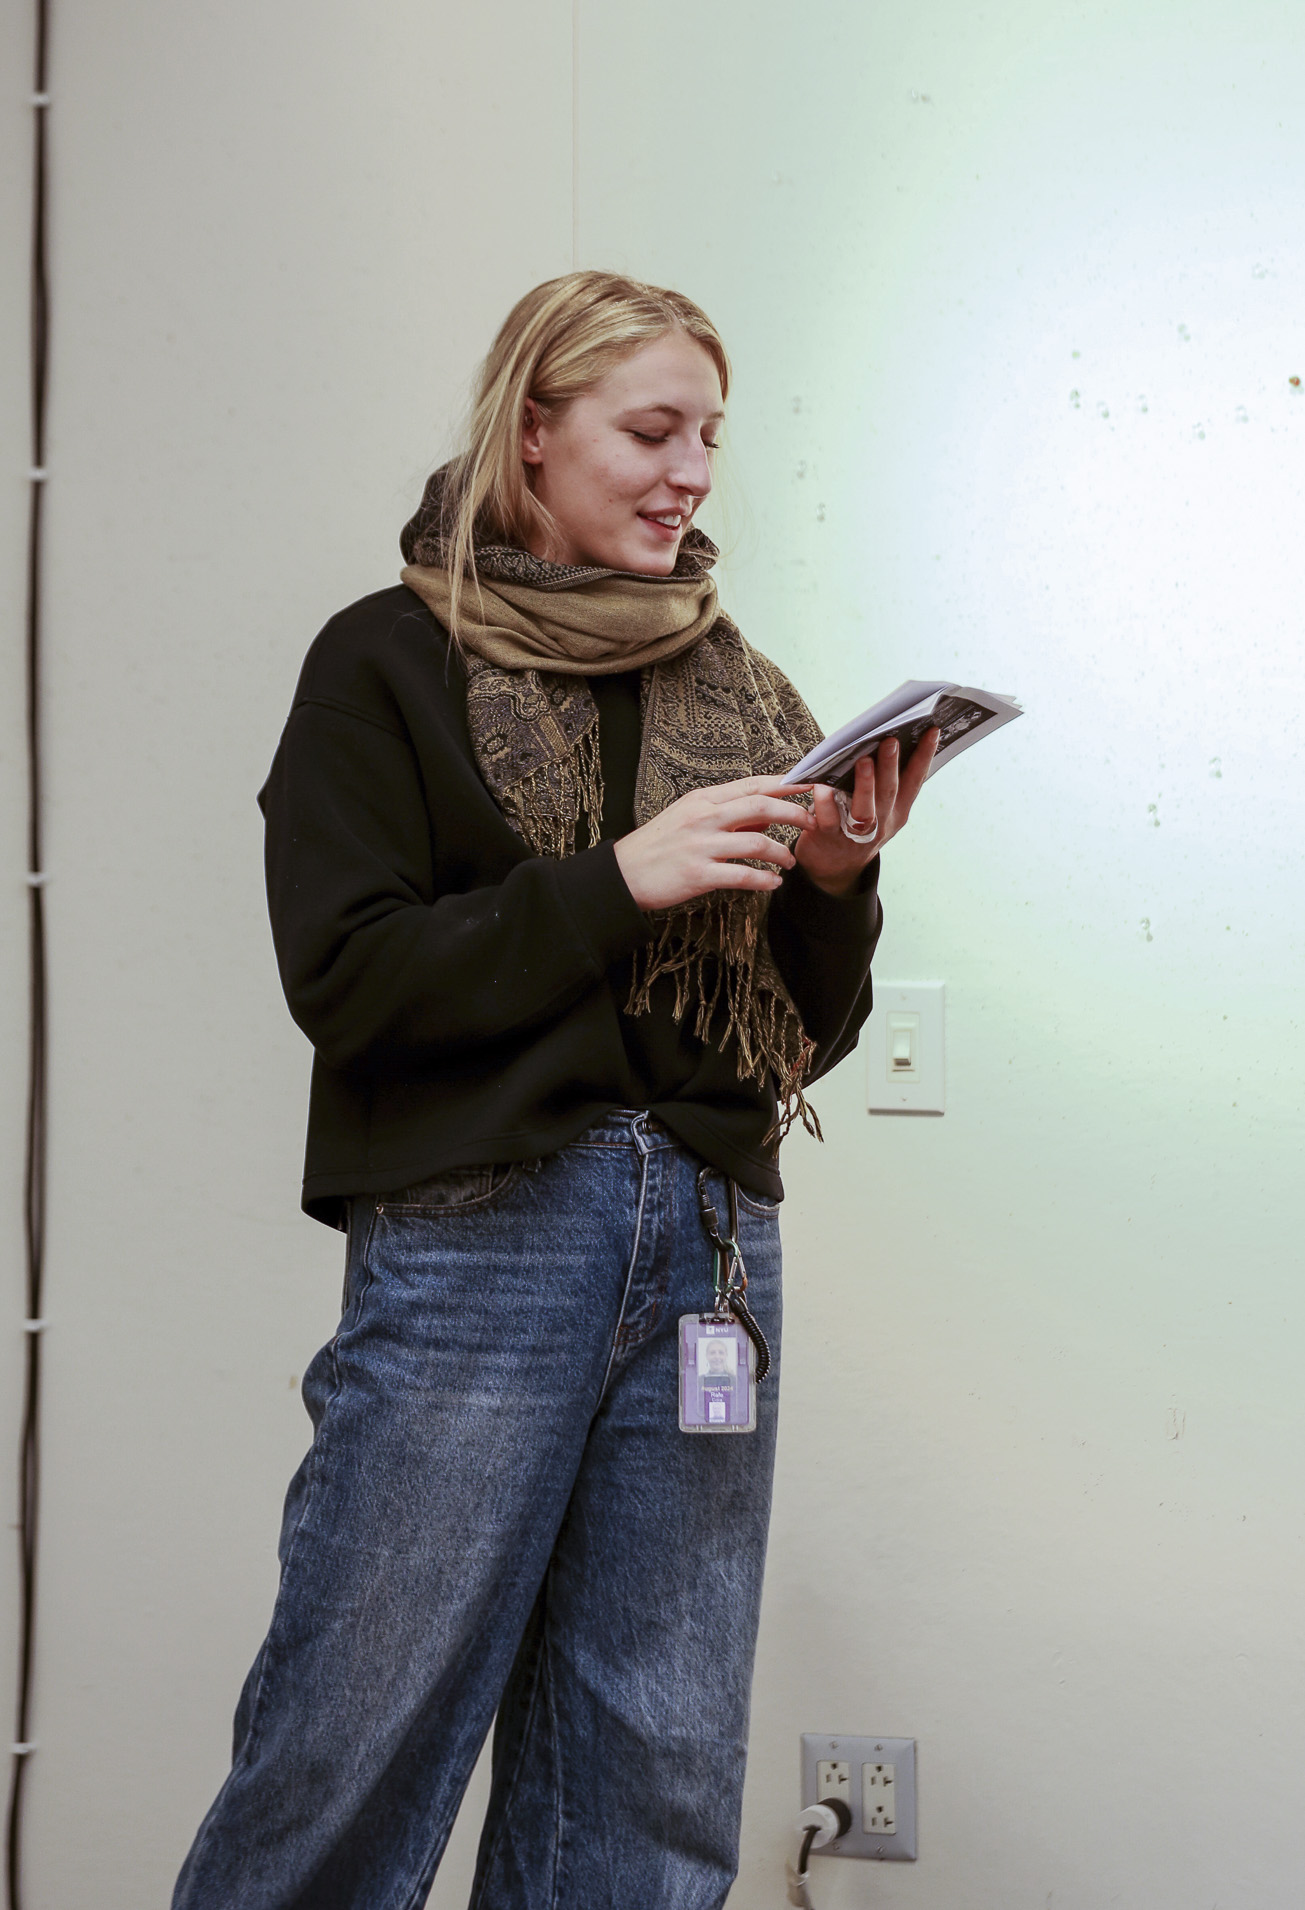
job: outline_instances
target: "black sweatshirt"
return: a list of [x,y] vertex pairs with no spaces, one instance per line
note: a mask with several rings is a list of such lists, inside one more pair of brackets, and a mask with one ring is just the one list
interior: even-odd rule
[[[650,1014],[625,1014],[634,954],[653,933],[622,878],[611,839],[631,830],[639,738],[638,674],[593,679],[605,789],[602,842],[562,860],[533,855],[499,811],[476,767],[465,716],[465,677],[443,629],[416,595],[401,585],[366,598],[331,619],[310,649],[260,804],[265,812],[269,907],[280,972],[292,1015],[314,1045],[303,1200],[307,1213],[341,1226],[348,1195],[391,1191],[448,1167],[536,1158],[562,1146],[613,1107],[647,1108],[702,1158],[764,1197],[782,1199],[775,1149],[763,1140],[775,1117],[774,1091],[738,1077],[732,1043],[723,1053],[672,1017],[673,979],[655,983]],[[831,899],[795,869],[771,899],[769,945],[817,1051],[812,1075],[823,1073],[852,1048],[870,1006],[869,964],[880,926],[875,862],[853,896]]]

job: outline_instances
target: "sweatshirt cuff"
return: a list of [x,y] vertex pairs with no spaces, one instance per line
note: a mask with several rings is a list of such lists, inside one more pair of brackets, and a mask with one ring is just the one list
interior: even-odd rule
[[799,864],[787,873],[782,888],[772,899],[772,909],[779,905],[797,930],[809,938],[823,942],[847,944],[863,943],[875,937],[881,916],[876,890],[881,860],[876,856],[867,866],[855,887],[843,896],[832,896],[810,880]]
[[601,970],[631,953],[652,938],[652,925],[631,894],[616,859],[614,841],[605,841],[557,862],[556,877],[563,903]]

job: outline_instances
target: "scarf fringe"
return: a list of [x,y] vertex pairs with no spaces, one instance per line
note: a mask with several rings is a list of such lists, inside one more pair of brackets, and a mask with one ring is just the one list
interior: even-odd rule
[[733,892],[715,892],[688,906],[662,912],[657,940],[637,953],[626,1012],[635,1016],[650,1011],[652,985],[663,975],[675,978],[674,1018],[679,1022],[693,1006],[695,1037],[707,1041],[712,1021],[723,1000],[726,1022],[716,1048],[723,1053],[732,1039],[736,1042],[738,1079],[774,1084],[778,1112],[764,1138],[764,1145],[777,1144],[798,1120],[815,1139],[823,1139],[819,1119],[802,1091],[816,1046],[806,1034],[761,935],[766,899]]
[[575,853],[578,822],[583,818],[590,848],[599,842],[605,791],[601,767],[598,725],[596,720],[581,737],[572,755],[560,762],[544,765],[499,792],[500,805],[514,828],[537,854],[562,859]]

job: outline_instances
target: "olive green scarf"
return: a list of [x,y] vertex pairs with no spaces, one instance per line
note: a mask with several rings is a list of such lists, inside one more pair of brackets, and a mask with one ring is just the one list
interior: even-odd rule
[[[783,774],[822,734],[786,676],[747,643],[718,605],[710,571],[718,552],[702,533],[692,529],[683,538],[674,570],[665,578],[548,563],[516,548],[486,544],[476,550],[476,580],[463,580],[459,614],[470,735],[478,768],[505,817],[537,854],[561,857],[575,853],[583,820],[587,846],[599,841],[603,796],[596,707],[585,678],[639,668],[642,672],[642,738],[633,806],[637,826],[694,789],[753,775]],[[676,1020],[693,1010],[696,1036],[707,1040],[717,1008],[725,1012],[720,1047],[736,1042],[739,1077],[773,1082],[781,1111],[775,1134],[798,1118],[814,1123],[800,1092],[813,1049],[770,953],[764,930],[769,893],[716,891],[653,915],[657,935],[637,960],[627,1012],[648,1012],[652,985],[662,974],[674,976]],[[443,472],[437,472],[400,542],[407,562],[401,577],[448,627],[452,589],[440,519]]]

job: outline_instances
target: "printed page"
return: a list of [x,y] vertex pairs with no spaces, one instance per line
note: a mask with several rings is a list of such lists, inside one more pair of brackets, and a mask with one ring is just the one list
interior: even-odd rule
[[817,745],[788,773],[787,782],[818,781],[848,790],[853,786],[855,762],[865,755],[873,755],[886,736],[898,737],[904,761],[927,729],[937,724],[942,733],[930,775],[979,740],[1024,713],[1013,698],[969,687],[917,680],[909,682]]

